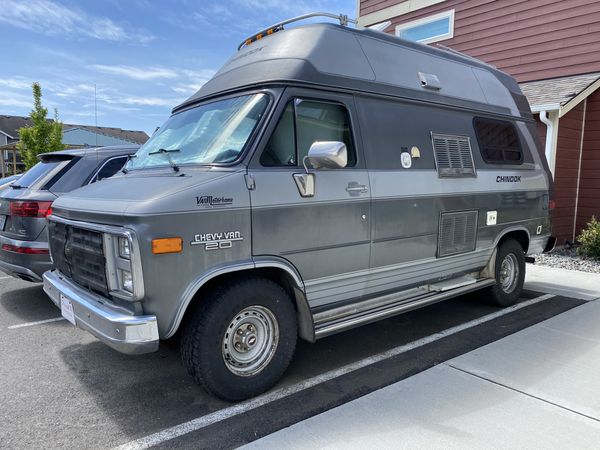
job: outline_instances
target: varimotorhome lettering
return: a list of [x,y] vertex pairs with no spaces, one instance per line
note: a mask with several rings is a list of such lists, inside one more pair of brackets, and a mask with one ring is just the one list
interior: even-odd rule
[[292,18],[243,41],[237,53],[195,94],[173,110],[172,115],[126,165],[125,173],[60,197],[54,202],[49,220],[50,246],[55,269],[44,274],[44,290],[74,323],[118,351],[134,354],[156,351],[160,340],[179,334],[182,360],[191,376],[208,391],[227,400],[240,400],[266,391],[280,379],[295,352],[297,337],[312,342],[344,330],[480,289],[481,296],[502,307],[516,303],[523,285],[526,255],[552,250],[551,223],[552,181],[528,104],[514,79],[481,61],[453,52],[403,40],[380,32],[346,27],[348,19],[340,15],[340,24],[312,24],[283,30]]

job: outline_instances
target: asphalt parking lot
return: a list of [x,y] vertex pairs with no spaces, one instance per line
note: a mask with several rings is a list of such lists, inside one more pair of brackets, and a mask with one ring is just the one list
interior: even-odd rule
[[60,314],[38,285],[0,276],[0,383],[0,422],[0,447],[5,448],[146,448],[152,446],[164,448],[232,448],[251,441],[391,384],[585,303],[581,300],[526,291],[518,306],[504,310],[486,305],[476,293],[327,338],[315,344],[300,343],[295,359],[281,383],[267,394],[240,404],[226,403],[209,396],[191,381],[180,363],[176,342],[165,343],[157,353],[140,356],[122,355],[103,345],[90,335],[59,319]]

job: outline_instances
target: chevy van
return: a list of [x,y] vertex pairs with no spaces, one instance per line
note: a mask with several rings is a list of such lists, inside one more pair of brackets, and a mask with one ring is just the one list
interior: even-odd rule
[[54,202],[49,220],[50,247],[55,269],[44,274],[44,289],[68,320],[120,352],[135,354],[156,351],[160,341],[179,335],[183,363],[192,377],[208,391],[227,400],[241,400],[264,392],[278,381],[292,359],[298,338],[313,342],[334,333],[481,289],[481,296],[502,307],[516,303],[523,286],[526,256],[551,249],[551,178],[526,98],[512,77],[482,62],[456,52],[410,42],[377,31],[347,27],[347,17],[339,16],[340,24],[320,23],[283,29],[290,23],[313,15],[281,22],[243,41],[234,56],[194,95],[174,109],[171,117],[134,156],[120,175],[61,197]]

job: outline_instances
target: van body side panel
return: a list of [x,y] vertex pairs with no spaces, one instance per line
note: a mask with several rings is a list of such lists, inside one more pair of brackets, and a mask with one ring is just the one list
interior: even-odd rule
[[273,255],[279,256],[289,261],[299,272],[304,282],[308,302],[311,307],[330,301],[337,301],[362,295],[366,278],[357,277],[350,282],[339,278],[344,274],[365,271],[369,266],[370,228],[367,218],[370,214],[369,193],[353,197],[345,189],[350,184],[360,184],[368,186],[368,173],[364,170],[317,171],[315,180],[316,194],[314,198],[301,198],[292,176],[299,170],[278,170],[268,169],[252,171],[257,187],[251,192],[253,241],[252,253],[255,257]]
[[[462,274],[479,271],[487,264],[499,237],[508,230],[522,229],[532,237],[550,234],[547,208],[548,192],[548,179],[538,158],[528,150],[536,143],[527,137],[522,137],[524,165],[493,165],[483,162],[473,126],[474,114],[464,111],[454,111],[423,105],[410,105],[400,101],[374,97],[358,96],[357,103],[365,144],[365,152],[372,188],[372,245],[368,281],[364,292],[367,296],[405,288]],[[468,137],[476,170],[476,176],[449,178],[438,177],[431,138],[431,132],[435,132]],[[438,251],[440,236],[440,218],[443,213],[476,211],[477,220],[474,250],[448,256],[439,256]],[[413,151],[416,147],[418,158],[412,158],[410,167],[402,167],[400,153]],[[487,212],[495,211],[498,217],[495,224],[487,225]],[[527,127],[519,130],[526,133]]]
[[[370,211],[370,183],[363,156],[359,122],[355,112],[353,97],[320,90],[289,88],[281,101],[280,113],[288,102],[294,99],[303,99],[341,104],[345,107],[349,115],[352,139],[356,154],[356,165],[344,169],[320,170],[310,169],[315,181],[315,196],[302,198],[292,175],[304,173],[303,166],[279,167],[263,167],[260,162],[261,153],[271,134],[266,134],[253,157],[248,170],[256,187],[250,191],[252,208],[252,230],[253,234],[252,253],[254,257],[277,256],[286,259],[296,268],[304,283],[306,296],[310,307],[361,296],[365,285],[369,262],[371,242]],[[348,279],[347,275],[356,273],[363,275]],[[274,121],[278,122],[278,116],[274,116]]]

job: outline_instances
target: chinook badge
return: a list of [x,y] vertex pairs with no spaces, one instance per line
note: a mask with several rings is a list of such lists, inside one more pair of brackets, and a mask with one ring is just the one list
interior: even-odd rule
[[521,176],[497,176],[496,181],[498,183],[506,182],[510,183],[514,183],[521,182]]
[[239,231],[230,231],[228,232],[224,232],[200,234],[194,235],[194,240],[189,244],[194,245],[205,245],[205,251],[231,248],[233,246],[233,242],[244,240]]

